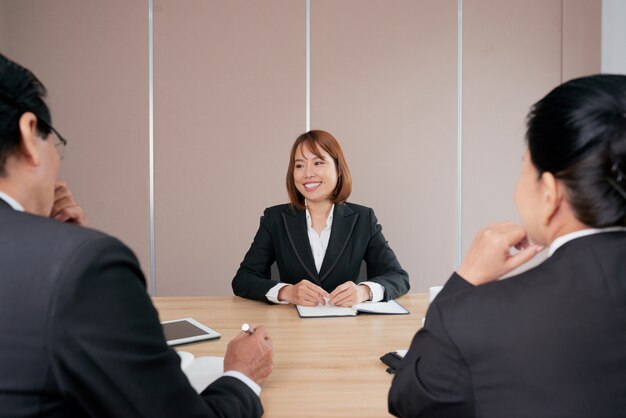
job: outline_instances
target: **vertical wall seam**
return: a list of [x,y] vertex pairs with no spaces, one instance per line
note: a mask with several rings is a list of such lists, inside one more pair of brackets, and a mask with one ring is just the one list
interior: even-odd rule
[[305,18],[306,20],[305,27],[306,35],[305,33],[306,43],[306,87],[306,102],[305,131],[308,132],[311,128],[311,108],[310,110],[311,102],[310,79],[310,35],[310,0],[306,0],[306,14]]
[[564,6],[564,0],[561,0],[561,24],[560,55],[560,82],[563,83],[564,81]]
[[149,86],[149,200],[150,256],[150,265],[149,292],[152,296],[156,295],[155,268],[155,237],[154,231],[155,227],[154,194],[154,81],[153,42],[153,0],[149,0],[149,11],[148,15],[149,22],[148,35],[149,47],[148,45]]
[[457,9],[457,100],[457,226],[456,253],[455,268],[458,269],[460,265],[462,253],[462,147],[463,143],[462,138],[462,132],[463,102],[462,104],[463,74],[463,54],[462,33],[463,35],[462,25],[463,21],[462,16],[463,4],[462,0],[458,0]]
[[605,0],[601,0],[600,7],[601,11],[600,16],[600,74],[605,72],[605,15]]

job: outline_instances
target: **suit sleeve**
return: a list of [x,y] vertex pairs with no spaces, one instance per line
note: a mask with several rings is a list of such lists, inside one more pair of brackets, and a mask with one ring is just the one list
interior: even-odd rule
[[435,299],[435,300],[446,297],[454,295],[463,291],[474,287],[475,286],[468,282],[455,272],[454,272],[448,280],[443,288],[439,293]]
[[276,261],[275,254],[274,245],[268,218],[268,211],[266,210],[260,221],[260,225],[249,250],[246,254],[232,282],[233,293],[238,296],[265,302],[271,303],[266,297],[267,292],[279,282],[271,279],[271,266]]
[[373,210],[369,209],[370,218],[369,220],[371,237],[368,244],[364,258],[367,268],[368,281],[379,283],[385,288],[384,301],[388,301],[396,298],[408,292],[410,286],[408,273],[402,268],[393,251],[390,247],[382,232],[382,227],[378,222]]
[[[398,417],[451,418],[472,418],[475,414],[470,372],[460,352],[448,334],[440,304],[444,297],[444,289],[431,305],[428,312],[424,328],[418,331],[413,340],[406,356],[401,363],[394,377],[388,398],[389,412]],[[464,286],[459,276],[453,275],[446,285],[450,285],[448,296],[460,291]]]
[[81,414],[97,417],[245,417],[262,415],[260,400],[245,384],[229,377],[222,377],[212,384],[199,396],[180,369],[177,353],[167,347],[158,316],[145,290],[145,282],[135,257],[122,243],[110,237],[100,237],[84,243],[62,267],[60,281],[50,309],[47,336],[48,353],[52,369],[52,376],[62,394]]

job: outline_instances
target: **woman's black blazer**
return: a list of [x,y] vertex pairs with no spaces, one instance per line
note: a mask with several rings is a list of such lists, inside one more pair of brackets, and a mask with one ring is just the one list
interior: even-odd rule
[[407,272],[403,270],[394,253],[383,236],[382,227],[378,224],[374,211],[370,208],[350,203],[335,204],[331,234],[325,256],[318,275],[308,237],[305,210],[295,210],[291,205],[285,204],[267,208],[260,220],[260,225],[253,242],[238,270],[232,282],[233,291],[238,296],[267,302],[266,293],[279,282],[270,278],[271,265],[276,261],[281,282],[295,284],[305,278],[329,292],[333,291],[337,286],[347,281],[357,282],[362,261],[366,261],[367,271],[367,280],[381,284],[385,289],[384,300],[395,299],[409,290],[409,280]]
[[514,277],[474,287],[454,273],[429,308],[424,328],[418,331],[395,375],[388,399],[390,412],[399,417],[525,418],[529,417],[606,418],[626,417],[626,232],[606,232],[574,239],[561,246],[543,263]]

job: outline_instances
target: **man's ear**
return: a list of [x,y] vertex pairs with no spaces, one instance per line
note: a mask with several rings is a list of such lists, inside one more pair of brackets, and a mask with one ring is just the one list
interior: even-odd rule
[[548,225],[559,209],[564,197],[564,192],[562,184],[560,183],[552,173],[547,172],[543,172],[540,179],[541,185],[541,197],[543,205],[542,221],[544,225]]
[[37,130],[37,117],[31,112],[26,112],[19,118],[20,143],[18,148],[18,152],[23,159],[34,166],[38,166],[41,162],[40,147],[41,138]]

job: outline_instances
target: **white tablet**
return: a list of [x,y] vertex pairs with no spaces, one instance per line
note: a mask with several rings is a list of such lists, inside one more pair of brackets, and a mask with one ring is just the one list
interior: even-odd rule
[[184,318],[175,320],[161,322],[168,346],[171,346],[195,342],[204,340],[217,339],[221,337],[221,334],[197,321],[191,318]]

